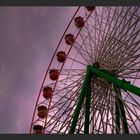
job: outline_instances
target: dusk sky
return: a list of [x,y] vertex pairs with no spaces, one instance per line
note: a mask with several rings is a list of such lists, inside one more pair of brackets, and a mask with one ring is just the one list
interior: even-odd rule
[[51,58],[56,47],[64,31],[75,11],[75,7],[0,7],[0,133],[29,133],[29,129],[36,100],[39,89],[41,85],[42,80]]

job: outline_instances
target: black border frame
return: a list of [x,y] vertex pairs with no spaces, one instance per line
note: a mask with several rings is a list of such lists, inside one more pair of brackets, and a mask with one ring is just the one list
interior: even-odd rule
[[[140,5],[140,0],[37,0],[0,0],[0,6],[83,6],[87,5],[106,6],[129,6],[136,6]],[[80,139],[81,140],[89,139],[93,140],[92,139],[96,140],[105,139],[109,140],[110,139],[124,139],[122,140],[128,139],[126,140],[132,139],[136,139],[134,140],[140,139],[140,135],[138,134],[126,134],[118,135],[120,134],[111,135],[113,134],[103,135],[92,135],[94,134],[88,135],[72,135],[68,134],[64,135],[57,135],[59,134],[53,135],[29,135],[27,131],[27,134],[0,134],[0,139],[10,139],[19,140],[23,139],[23,140],[27,139],[31,140],[35,139],[40,139],[44,140],[49,139],[65,139],[76,140]]]
[[40,135],[30,134],[31,135],[27,134],[2,134],[1,133],[0,138],[4,140],[6,139],[10,140],[8,139],[17,140],[23,140],[21,139],[26,140],[24,139],[35,140],[39,139],[44,140],[56,140],[60,139],[61,140],[66,140],[70,139],[75,140],[81,139],[79,140],[98,140],[102,139],[107,140],[115,140],[117,139],[122,140],[120,139],[125,140],[139,140],[140,136],[140,135],[128,134],[113,134],[115,135],[110,134],[104,135],[106,134],[97,135],[99,134],[89,134],[91,135],[83,134],[85,135],[81,134],[82,135],[78,134],[77,135],[75,134],[50,134],[52,135],[47,134],[42,135],[38,134]]
[[88,5],[105,6],[114,6],[112,5],[119,6],[128,6],[126,5],[133,6],[140,5],[140,0],[0,0],[0,6],[83,6]]

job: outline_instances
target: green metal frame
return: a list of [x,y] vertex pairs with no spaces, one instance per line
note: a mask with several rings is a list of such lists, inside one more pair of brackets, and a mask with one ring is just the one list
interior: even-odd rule
[[[89,122],[90,106],[90,102],[91,96],[90,98],[91,92],[89,88],[90,88],[89,82],[90,83],[91,83],[90,81],[91,77],[90,76],[90,72],[88,68],[85,76],[85,79],[83,85],[78,101],[74,114],[74,116],[71,127],[69,133],[72,134],[76,131],[75,130],[78,119],[81,108],[85,98],[87,95],[86,102],[85,117],[85,122],[84,133],[88,133],[89,129]],[[87,89],[89,90],[86,90]]]
[[116,110],[117,108],[116,113],[116,125],[119,126],[119,132],[117,128],[116,130],[116,133],[120,133],[120,120],[122,120],[123,130],[124,128],[123,132],[125,133],[129,133],[128,125],[125,112],[124,107],[122,100],[122,96],[120,90],[120,89],[115,86],[114,85],[114,89],[116,93]]
[[86,73],[85,78],[82,89],[81,90],[78,101],[74,114],[74,115],[70,129],[69,133],[72,134],[74,134],[76,126],[80,112],[82,105],[84,102],[85,97],[86,99],[85,106],[86,104],[85,111],[85,120],[84,133],[87,134],[89,133],[89,127],[90,111],[91,93],[91,79],[93,76],[93,74],[108,81],[109,82],[113,83],[115,86],[116,87],[117,85],[117,88],[114,88],[116,93],[116,115],[116,123],[118,127],[118,129],[116,129],[116,133],[120,133],[120,118],[124,118],[122,119],[122,123],[124,128],[124,133],[129,133],[128,128],[128,127],[125,114],[123,103],[120,98],[119,100],[117,97],[117,95],[121,97],[121,94],[120,89],[128,90],[128,91],[133,93],[138,96],[140,96],[140,88],[137,87],[124,80],[121,80],[109,73],[105,70],[103,69],[99,69],[96,64],[92,66],[88,64]]
[[88,83],[87,84],[87,89],[85,97],[86,95],[86,101],[85,106],[86,104],[85,113],[85,121],[84,134],[88,134],[89,132],[89,125],[90,121],[89,123],[90,119],[90,109],[91,95],[91,75],[89,71]]
[[124,80],[121,80],[110,74],[106,71],[101,69],[98,69],[93,66],[88,65],[88,69],[98,76],[98,77],[103,78],[108,81],[113,83],[120,88],[125,89],[123,90],[128,90],[128,91],[133,93],[134,94],[138,96],[140,96],[140,88],[137,87]]

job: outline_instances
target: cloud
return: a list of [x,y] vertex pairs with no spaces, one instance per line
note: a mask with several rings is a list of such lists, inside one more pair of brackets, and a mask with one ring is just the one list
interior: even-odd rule
[[69,7],[0,7],[0,40],[1,44],[0,49],[0,103],[1,101],[0,110],[0,133],[28,133],[35,104],[37,97],[38,92],[46,70],[57,44],[69,21],[73,14],[75,8]]

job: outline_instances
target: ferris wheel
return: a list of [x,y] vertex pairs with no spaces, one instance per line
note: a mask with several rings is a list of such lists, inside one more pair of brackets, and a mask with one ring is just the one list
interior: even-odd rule
[[140,7],[134,7],[120,6],[114,7],[110,6],[102,7],[88,6],[90,7],[78,7],[67,27],[56,48],[42,83],[38,96],[30,128],[30,133],[35,134],[91,134],[89,133],[98,134],[105,134],[109,133],[114,134],[133,133],[140,134],[140,54]]

